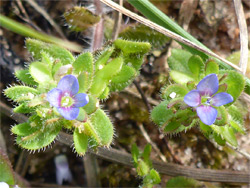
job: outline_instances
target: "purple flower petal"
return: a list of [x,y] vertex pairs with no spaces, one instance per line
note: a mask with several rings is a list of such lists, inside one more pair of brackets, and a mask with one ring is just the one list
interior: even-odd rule
[[87,94],[83,93],[80,93],[78,94],[73,97],[74,99],[74,103],[73,107],[82,107],[86,105],[87,103],[88,105],[89,99],[89,98]]
[[61,102],[62,92],[60,89],[55,88],[51,90],[47,93],[47,99],[52,106],[56,107],[60,107]]
[[227,104],[231,102],[233,102],[234,99],[233,98],[230,94],[224,92],[220,92],[222,93],[219,93],[213,96],[211,102],[211,104],[215,106],[219,106]]
[[58,107],[57,109],[60,114],[66,119],[68,120],[72,120],[76,119],[79,113],[79,108],[65,107]]
[[202,96],[207,95],[211,96],[217,92],[219,87],[219,82],[217,77],[216,74],[209,74],[200,81],[197,86],[197,90],[200,91],[200,92]]
[[217,115],[217,110],[214,108],[210,106],[206,106],[200,105],[202,106],[197,107],[197,114],[202,122],[207,125],[211,125],[215,122]]
[[72,96],[77,94],[79,90],[79,85],[78,81],[76,77],[72,75],[67,75],[63,77],[59,82],[57,88],[61,90],[64,93],[68,93]]
[[200,94],[198,90],[193,90],[191,91],[185,95],[184,100],[184,102],[188,105],[192,107],[194,107],[198,106],[201,102],[201,98]]

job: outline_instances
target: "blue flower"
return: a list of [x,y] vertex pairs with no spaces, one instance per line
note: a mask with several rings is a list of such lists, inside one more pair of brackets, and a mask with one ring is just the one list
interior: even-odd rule
[[197,113],[197,114],[202,122],[207,125],[211,125],[215,122],[217,115],[217,110],[213,107],[211,106],[216,106],[216,107],[220,106],[233,102],[233,97],[229,94],[225,92],[223,92],[215,94],[218,90],[219,86],[219,82],[217,77],[216,74],[209,74],[200,81],[197,86],[197,89],[191,91],[187,94],[186,94],[184,98],[184,102],[188,105],[192,107],[196,107]]
[[56,107],[58,111],[65,119],[70,120],[76,119],[79,113],[79,107],[82,107],[89,103],[89,98],[87,94],[83,93],[78,93],[79,89],[79,85],[78,81],[76,77],[72,75],[65,75],[59,82],[57,88],[55,88],[48,92],[47,97],[47,99],[52,106]]

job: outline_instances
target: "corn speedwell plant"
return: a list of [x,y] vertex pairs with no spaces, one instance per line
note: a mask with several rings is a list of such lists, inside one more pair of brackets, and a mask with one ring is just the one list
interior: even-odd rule
[[24,85],[11,86],[4,91],[5,95],[17,104],[13,111],[16,113],[24,113],[30,115],[28,122],[16,125],[12,127],[11,131],[17,135],[16,140],[17,144],[22,147],[29,150],[39,150],[51,144],[62,129],[67,129],[73,132],[74,145],[76,152],[80,155],[84,155],[88,147],[94,148],[100,146],[104,146],[109,147],[112,142],[114,131],[113,126],[109,118],[99,105],[99,100],[107,99],[111,91],[120,91],[130,84],[138,74],[143,61],[143,57],[150,49],[150,43],[135,42],[119,39],[108,45],[102,50],[93,54],[89,52],[83,53],[75,58],[70,52],[65,49],[52,44],[48,44],[34,39],[26,39],[26,47],[33,57],[34,61],[28,65],[27,69],[17,71],[15,75]]
[[245,80],[241,74],[231,70],[220,70],[218,64],[212,60],[207,60],[205,63],[202,58],[183,50],[174,49],[171,56],[168,59],[168,64],[170,68],[170,77],[177,83],[163,87],[161,96],[163,100],[159,105],[154,108],[151,114],[152,120],[160,127],[162,131],[168,134],[176,134],[189,129],[195,126],[199,126],[200,129],[208,139],[214,139],[219,144],[224,146],[227,142],[233,146],[237,146],[237,141],[234,133],[241,132],[243,135],[245,130],[242,112],[236,107],[237,100],[245,86]]

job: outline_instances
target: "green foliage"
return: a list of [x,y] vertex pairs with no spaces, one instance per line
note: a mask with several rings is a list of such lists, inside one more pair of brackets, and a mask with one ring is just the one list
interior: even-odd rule
[[189,60],[192,56],[192,54],[184,50],[178,49],[172,49],[171,54],[171,55],[167,60],[167,62],[171,70],[174,70],[183,73],[191,75],[192,73],[189,68],[188,66],[188,62]]
[[72,54],[67,50],[66,49],[53,44],[45,43],[38,40],[32,39],[26,39],[26,45],[27,49],[36,60],[41,60],[43,56],[42,55],[43,53],[41,52],[45,52],[48,54],[55,60],[60,60],[64,65],[67,64],[71,64],[75,60]]
[[223,71],[225,70],[221,71],[220,70],[219,74],[222,75],[226,74],[226,78],[221,82],[221,84],[226,83],[227,85],[227,93],[229,93],[234,99],[234,101],[233,102],[226,105],[227,106],[229,106],[237,100],[240,95],[243,91],[245,86],[245,80],[242,74],[239,73],[234,71]]
[[178,177],[171,178],[166,184],[166,188],[176,188],[185,187],[190,188],[188,187],[196,188],[201,186],[201,183],[197,181],[194,179],[181,176],[176,176]]
[[135,78],[136,74],[137,74],[135,69],[132,67],[125,65],[124,65],[119,73],[111,79],[111,82],[110,87],[111,91],[120,91],[124,89],[126,87],[132,82],[133,78]]
[[132,155],[134,164],[135,167],[138,175],[142,178],[143,178],[143,183],[142,187],[152,187],[155,185],[160,183],[161,181],[161,179],[159,173],[155,170],[153,168],[152,163],[150,159],[151,147],[151,145],[147,144],[144,149],[143,151],[139,151],[138,146],[137,148],[136,144],[133,144],[131,150]]
[[237,144],[237,140],[235,136],[235,133],[232,127],[227,126],[229,125],[221,126],[211,125],[211,127],[215,133],[217,133],[219,135],[229,143],[233,146],[237,147],[238,143]]
[[0,151],[0,174],[1,174],[0,178],[0,182],[4,182],[10,185],[14,185],[15,183],[15,181],[14,172],[10,162],[6,154],[1,150]]
[[[19,113],[26,113],[31,115],[28,122],[16,125],[12,128],[12,132],[17,135],[16,141],[18,145],[28,150],[39,150],[46,147],[52,143],[63,127],[73,132],[74,144],[76,152],[82,156],[86,152],[88,147],[94,148],[100,146],[104,146],[109,147],[112,142],[114,131],[113,126],[109,118],[106,114],[99,106],[100,100],[108,98],[111,91],[122,90],[132,82],[139,72],[140,67],[143,61],[144,54],[148,52],[151,44],[147,43],[135,42],[119,39],[114,42],[116,44],[111,43],[97,53],[93,54],[88,52],[81,54],[75,59],[70,52],[53,44],[49,44],[33,39],[26,39],[27,48],[36,61],[29,64],[29,69],[18,71],[15,76],[22,82],[31,86],[14,86],[7,89],[4,92],[7,97],[17,102],[18,106],[14,108],[14,112]],[[87,93],[89,100],[88,104],[79,108],[79,113],[77,118],[73,120],[69,120],[63,119],[57,108],[51,106],[47,99],[47,93],[57,86],[59,81],[65,76],[71,74],[75,75],[78,80],[79,86],[79,93]],[[129,57],[133,63],[130,63]]]
[[41,62],[34,62],[30,64],[29,71],[32,77],[36,82],[41,84],[42,83],[47,83],[53,80],[51,73],[51,72],[46,64],[45,64]]
[[[164,133],[171,134],[175,134],[186,131],[195,126],[199,125],[201,131],[206,138],[215,140],[219,144],[224,146],[227,142],[233,146],[237,146],[237,140],[235,135],[237,132],[244,134],[245,130],[243,125],[244,123],[242,113],[233,104],[238,98],[244,89],[245,83],[244,77],[240,73],[230,70],[219,70],[219,66],[214,60],[209,60],[203,64],[203,60],[199,56],[190,54],[191,53],[178,49],[172,49],[171,55],[168,59],[168,64],[170,68],[170,76],[177,84],[166,85],[161,90],[161,98],[164,100],[151,111],[151,120],[158,125]],[[196,90],[197,85],[203,77],[204,78],[206,75],[216,73],[219,81],[219,88],[217,93],[224,92],[229,93],[234,98],[233,102],[223,106],[215,107],[217,111],[217,118],[213,125],[209,126],[201,122],[197,116],[195,109],[190,107],[184,102],[184,98],[187,93],[192,90]],[[170,94],[175,94],[175,96],[170,96]]]
[[49,123],[51,119],[47,119],[44,123],[38,116],[31,116],[28,123],[19,124],[15,126],[11,129],[14,134],[18,134],[16,140],[17,144],[26,149],[31,150],[37,150],[45,147],[52,143],[58,134],[62,127],[61,122],[57,121],[53,122],[54,123]]
[[6,96],[14,101],[19,102],[28,101],[26,100],[31,100],[34,96],[34,95],[38,94],[38,91],[36,89],[26,86],[14,86],[9,88],[5,90],[4,89],[4,93]]
[[190,57],[188,61],[188,65],[189,69],[197,79],[198,79],[201,72],[204,67],[203,61],[200,56],[196,55],[194,55]]
[[99,109],[98,109],[91,115],[90,120],[90,124],[92,125],[92,129],[93,127],[95,133],[97,134],[98,140],[100,140],[100,143],[98,143],[102,146],[108,146],[111,144],[113,137],[114,129],[113,131],[113,126],[110,120],[103,110]]
[[90,11],[84,7],[73,7],[73,8],[64,13],[64,15],[65,19],[71,30],[79,32],[79,31],[83,31],[88,28],[92,26],[100,21],[101,17],[94,14]]
[[28,69],[23,69],[25,70],[19,70],[15,72],[15,75],[17,78],[18,79],[24,83],[24,84],[31,85],[37,85],[37,84],[34,80],[30,74]]
[[136,25],[134,26],[129,26],[124,29],[120,34],[119,32],[119,37],[123,38],[123,39],[135,41],[140,41],[149,42],[152,46],[153,48],[157,48],[161,47],[169,41],[169,38],[162,34],[144,25]]
[[121,50],[125,54],[131,54],[129,53],[138,54],[143,54],[147,53],[150,49],[151,47],[150,43],[144,42],[136,42],[130,41],[119,39],[115,40],[114,43],[115,47]]
[[75,129],[73,135],[74,147],[77,153],[81,156],[83,156],[87,150],[88,144],[88,139],[87,135],[83,134],[85,133],[80,133],[78,129]]
[[211,60],[210,59],[207,63],[206,61],[205,74],[208,75],[213,73],[218,74],[219,72],[219,66],[215,61]]
[[183,84],[183,85],[187,83],[188,82],[194,81],[195,79],[191,76],[184,73],[178,71],[172,70],[170,73],[171,78],[177,83],[179,84]]
[[188,89],[185,86],[177,84],[173,84],[162,88],[161,93],[161,98],[164,99],[171,99],[170,94],[172,93],[176,93],[176,96],[174,97],[183,97],[188,93]]
[[154,108],[151,113],[151,117],[152,121],[161,127],[166,124],[168,123],[168,122],[174,115],[173,111],[171,109],[167,108],[167,106],[169,102],[169,100],[168,102],[167,100],[162,102]]

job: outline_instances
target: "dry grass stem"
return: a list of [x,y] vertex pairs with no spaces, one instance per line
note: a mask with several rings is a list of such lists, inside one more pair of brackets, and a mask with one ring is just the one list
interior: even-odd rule
[[248,34],[246,21],[245,17],[241,0],[234,0],[235,9],[237,17],[238,23],[240,30],[240,44],[241,48],[240,63],[240,67],[242,71],[243,74],[245,75],[247,69],[248,59]]
[[139,123],[141,124],[138,125],[141,132],[144,137],[149,144],[151,144],[151,145],[156,152],[158,154],[162,161],[167,162],[166,157],[162,154],[160,150],[157,146],[151,139],[144,127],[143,124]]
[[241,72],[241,68],[235,65],[223,58],[209,50],[202,47],[194,43],[167,29],[149,20],[134,13],[115,3],[110,0],[100,0],[100,1],[114,9],[131,18],[153,29],[175,40],[196,49],[209,55],[216,58],[229,65],[235,69]]
[[50,16],[45,10],[41,7],[33,0],[27,0],[29,1],[25,1],[29,4],[38,12],[46,19],[57,32],[63,39],[67,39],[66,38],[61,29]]

